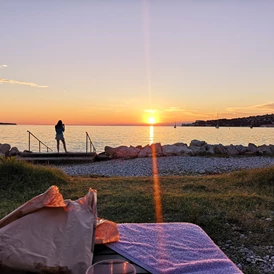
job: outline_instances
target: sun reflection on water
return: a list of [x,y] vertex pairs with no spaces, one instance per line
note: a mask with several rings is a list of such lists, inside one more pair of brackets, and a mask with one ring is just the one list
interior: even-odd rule
[[151,125],[149,131],[149,145],[151,145],[154,141],[154,127],[155,126]]

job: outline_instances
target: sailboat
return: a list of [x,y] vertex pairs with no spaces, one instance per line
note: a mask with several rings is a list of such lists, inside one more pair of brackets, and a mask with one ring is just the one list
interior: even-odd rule
[[174,128],[176,128],[176,123],[175,121]]

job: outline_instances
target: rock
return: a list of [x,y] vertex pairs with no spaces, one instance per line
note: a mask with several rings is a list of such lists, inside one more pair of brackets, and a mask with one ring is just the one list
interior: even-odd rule
[[227,153],[230,157],[231,156],[239,155],[239,151],[234,147],[236,146],[233,146],[232,144],[226,147],[227,149]]
[[193,151],[194,155],[201,156],[206,155],[206,146],[207,145],[203,146],[190,145],[190,146],[189,148]]
[[125,146],[120,146],[116,148],[114,154],[113,153],[113,158],[123,158],[127,159],[131,158],[135,158],[137,157],[139,152],[140,152],[140,149],[137,148],[132,146],[129,147]]
[[206,154],[209,155],[214,155],[215,154],[214,149],[214,145],[211,145],[207,144],[206,149]]
[[215,154],[220,155],[226,155],[227,153],[226,148],[221,144],[216,145],[214,146],[214,150]]
[[196,140],[192,140],[190,144],[190,146],[197,146],[200,147],[205,146],[208,144],[204,141],[200,141],[195,139]]
[[179,146],[187,146],[187,144],[186,143],[178,142],[179,143],[175,143],[174,145]]
[[274,154],[274,145],[270,144],[269,147],[271,150],[272,154]]
[[192,156],[194,155],[193,151],[184,144],[185,145],[166,145],[162,146],[163,155],[166,156],[186,155]]
[[148,145],[146,145],[146,146],[142,148],[138,154],[138,158],[149,157],[153,156],[152,155],[152,151],[150,146]]
[[205,141],[193,140],[192,140],[190,144],[189,148],[193,151],[194,155],[201,156],[208,154],[206,152],[207,143]]
[[154,143],[156,144],[151,144],[151,148],[153,153],[158,157],[163,156],[163,152],[162,147],[160,143]]
[[182,146],[180,147],[181,149],[181,151],[179,155],[181,155],[194,156],[194,151],[193,153],[192,149],[188,148],[187,145]]
[[242,145],[236,145],[235,147],[239,153],[239,155],[244,155],[248,150],[248,148]]
[[264,144],[265,145],[258,146],[258,152],[262,155],[272,155],[272,151],[269,146],[268,146]]
[[113,148],[109,146],[105,146],[105,150],[104,148],[105,152],[105,154],[111,158],[113,158],[113,157],[115,153],[115,148]]
[[255,144],[251,143],[249,143],[248,146],[248,150],[252,152],[257,152],[257,146]]
[[9,144],[1,144],[0,147],[0,153],[5,154],[3,155],[7,156],[11,147]]
[[108,155],[107,156],[105,152],[101,152],[103,153],[98,153],[100,154],[96,155],[95,160],[98,161],[105,161],[110,160],[110,157]]
[[15,156],[19,154],[19,151],[17,147],[12,147],[8,154],[10,156]]

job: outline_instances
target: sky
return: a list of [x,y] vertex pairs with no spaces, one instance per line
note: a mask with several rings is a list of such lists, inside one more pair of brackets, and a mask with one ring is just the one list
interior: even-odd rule
[[82,125],[135,125],[151,123],[164,124],[184,123],[221,118],[233,118],[274,113],[274,0],[268,0],[144,0],[54,0],[50,1],[36,0],[0,0],[0,122],[13,122],[19,124],[55,124],[61,119],[65,124]]

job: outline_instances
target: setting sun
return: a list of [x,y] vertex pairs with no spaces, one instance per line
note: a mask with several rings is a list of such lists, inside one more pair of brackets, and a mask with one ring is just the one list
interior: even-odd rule
[[152,117],[148,117],[148,123],[151,124],[155,124],[156,122],[156,121],[155,117],[151,116]]
[[153,125],[159,122],[159,116],[157,112],[157,110],[144,110],[144,113],[143,120],[146,124]]

